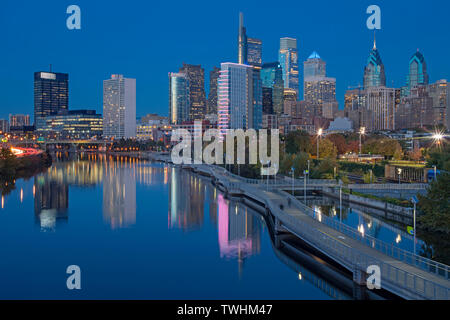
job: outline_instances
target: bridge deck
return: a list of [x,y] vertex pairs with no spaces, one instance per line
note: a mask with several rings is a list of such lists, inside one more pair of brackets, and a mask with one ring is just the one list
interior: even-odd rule
[[[328,226],[307,214],[293,204],[297,201],[294,197],[288,202],[289,195],[278,190],[265,189],[264,185],[253,185],[243,183],[237,178],[223,175],[214,171],[215,176],[220,175],[222,180],[231,183],[234,190],[238,184],[241,192],[268,205],[273,214],[282,220],[285,214],[296,222],[291,225],[288,220],[283,223],[286,228],[351,271],[355,271],[355,267],[365,270],[368,265],[378,265],[381,270],[381,276],[382,287],[402,297],[413,299],[421,298],[440,299],[449,299],[448,293],[450,286],[450,281],[387,255],[333,228]],[[316,237],[312,236],[311,231],[316,232]],[[359,262],[355,257],[361,258]],[[317,234],[322,236],[317,239]],[[332,245],[328,245],[331,239]],[[279,209],[282,204],[283,210]]]

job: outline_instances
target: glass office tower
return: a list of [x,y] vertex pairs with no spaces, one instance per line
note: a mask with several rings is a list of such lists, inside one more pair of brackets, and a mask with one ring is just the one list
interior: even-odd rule
[[204,78],[204,69],[199,65],[195,65],[187,64],[183,63],[183,67],[179,71],[187,76],[189,88],[190,109],[189,113],[189,117],[190,121],[203,120],[206,113],[206,100]]
[[380,54],[376,47],[376,43],[374,40],[374,45],[369,55],[364,71],[364,88],[367,89],[373,87],[386,86],[386,79],[384,65],[381,58]]
[[[283,108],[284,82],[283,80],[281,64],[278,62],[274,62],[270,63],[266,63],[262,65],[261,73],[262,87],[265,92],[266,102],[266,106],[269,101],[269,95],[271,98],[270,104],[273,113],[279,114],[283,114]],[[270,89],[270,95],[269,93],[267,89]],[[269,108],[264,108],[267,110]]]
[[427,71],[427,65],[423,55],[418,51],[410,58],[409,65],[409,73],[407,77],[407,89],[406,96],[409,96],[412,88],[419,85],[427,85],[429,82],[429,77]]
[[68,74],[64,73],[42,72],[34,72],[34,118],[36,129],[42,128],[45,124],[45,117],[58,114],[60,111],[68,110],[69,98],[68,84],[69,78]]
[[186,74],[182,73],[169,73],[169,120],[171,124],[180,124],[184,122],[189,120],[190,108],[189,82]]
[[295,90],[298,97],[299,87],[299,77],[298,60],[297,39],[293,38],[286,38],[280,38],[279,62],[282,68],[282,72],[284,83],[284,88],[289,88]]

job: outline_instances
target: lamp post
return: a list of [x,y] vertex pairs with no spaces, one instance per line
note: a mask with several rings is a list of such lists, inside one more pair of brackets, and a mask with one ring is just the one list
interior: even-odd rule
[[416,196],[413,196],[411,200],[412,201],[414,206],[413,213],[413,220],[414,244],[414,255],[416,255],[416,206],[418,202],[418,200]]
[[401,184],[401,177],[402,169],[401,168],[397,168],[398,177],[399,181],[399,184]]
[[323,132],[323,130],[321,127],[318,131],[317,136],[317,159],[319,159],[319,144],[320,138]]
[[437,180],[437,175],[436,177],[437,173],[437,170],[436,165],[433,165],[434,173],[434,180]]
[[359,154],[363,153],[362,152],[362,135],[366,134],[365,133],[365,127],[361,127],[359,133]]
[[294,172],[295,174],[295,168],[293,167],[291,168],[292,176],[292,195],[295,196],[294,193],[294,189],[295,177]]
[[339,181],[340,191],[340,222],[342,222],[342,184],[343,184],[342,180]]
[[303,176],[304,180],[304,203],[306,206],[306,174],[307,174],[305,169],[304,174],[304,178]]

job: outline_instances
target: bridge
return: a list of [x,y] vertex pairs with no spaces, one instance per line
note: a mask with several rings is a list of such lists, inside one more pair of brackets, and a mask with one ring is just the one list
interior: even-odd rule
[[[450,267],[444,264],[417,255],[365,234],[340,222],[321,214],[308,207],[289,194],[281,190],[280,187],[288,187],[289,183],[275,179],[266,181],[258,179],[248,179],[237,176],[218,166],[200,165],[182,165],[197,173],[211,177],[216,186],[224,192],[226,196],[239,198],[246,204],[259,207],[267,219],[272,222],[277,234],[291,234],[353,274],[353,281],[360,286],[365,286],[367,277],[366,271],[369,266],[379,266],[381,274],[381,288],[405,299],[423,299],[446,300],[450,299]],[[322,181],[310,181],[312,186],[317,188],[334,186],[339,185],[331,179]],[[167,157],[159,157],[158,160],[168,162]]]

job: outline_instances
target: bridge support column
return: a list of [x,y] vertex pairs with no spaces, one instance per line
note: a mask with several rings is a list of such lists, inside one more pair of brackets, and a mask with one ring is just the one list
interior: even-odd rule
[[357,267],[355,267],[353,273],[353,283],[354,281],[353,290],[353,298],[357,300],[365,300],[367,297],[367,276],[366,272],[362,270]]
[[278,218],[274,217],[275,233],[278,234],[285,232],[284,228],[282,226],[281,222]]

